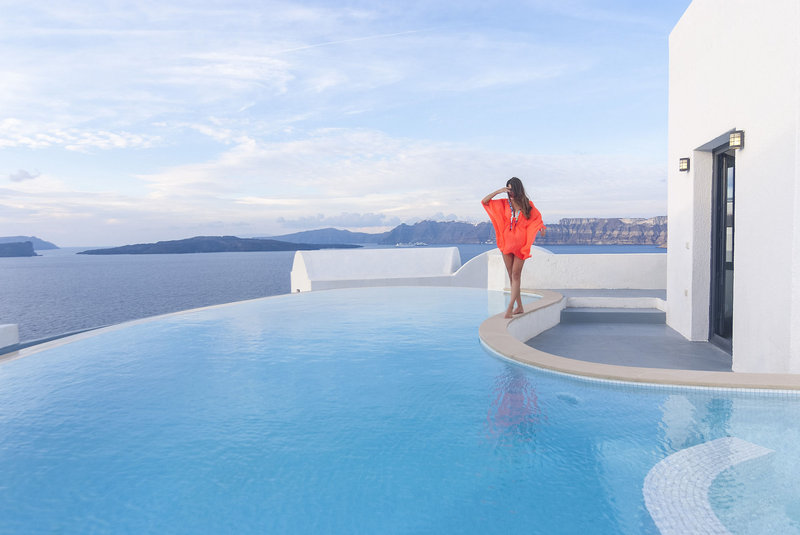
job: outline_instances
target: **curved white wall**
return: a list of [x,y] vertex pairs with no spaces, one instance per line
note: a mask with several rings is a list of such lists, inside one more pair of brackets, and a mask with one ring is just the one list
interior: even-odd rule
[[488,264],[489,252],[484,252],[472,258],[465,264],[458,269],[453,275],[451,285],[454,286],[465,287],[486,288],[488,277]]
[[395,249],[354,249],[303,251],[296,252],[291,273],[291,292],[353,287],[380,286],[462,286],[486,288],[487,275],[487,258],[485,254],[474,257],[462,267],[457,247],[416,247]]

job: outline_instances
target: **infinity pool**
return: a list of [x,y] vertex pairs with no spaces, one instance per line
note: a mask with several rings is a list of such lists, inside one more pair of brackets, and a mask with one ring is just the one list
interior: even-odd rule
[[[375,288],[294,294],[183,313],[109,330],[0,364],[0,533],[571,533],[612,534],[669,533],[674,510],[713,517],[732,533],[800,533],[800,502],[795,483],[800,475],[800,397],[790,394],[630,386],[586,381],[527,368],[486,353],[478,338],[478,324],[504,307],[502,294],[457,288]],[[708,508],[688,504],[675,478],[697,473],[696,460],[713,464],[706,486],[691,489]],[[759,454],[733,461],[706,445],[735,449],[738,444],[753,444]]]

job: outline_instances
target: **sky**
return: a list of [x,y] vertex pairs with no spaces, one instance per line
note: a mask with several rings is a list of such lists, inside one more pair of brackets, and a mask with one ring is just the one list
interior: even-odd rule
[[0,236],[36,236],[63,246],[109,246],[210,235],[269,236],[327,227],[374,233],[425,219],[487,222],[479,199],[517,175],[548,223],[567,217],[649,217],[666,214],[668,36],[691,0],[404,0],[368,1],[126,0],[37,2],[0,0]]

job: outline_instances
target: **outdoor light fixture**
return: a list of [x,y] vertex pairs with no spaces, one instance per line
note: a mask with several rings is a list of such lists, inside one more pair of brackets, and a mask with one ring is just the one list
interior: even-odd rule
[[690,158],[686,157],[688,158],[680,158],[679,163],[679,171],[684,172],[688,172],[690,168]]
[[742,149],[744,145],[744,131],[741,130],[731,131],[729,137],[729,149]]

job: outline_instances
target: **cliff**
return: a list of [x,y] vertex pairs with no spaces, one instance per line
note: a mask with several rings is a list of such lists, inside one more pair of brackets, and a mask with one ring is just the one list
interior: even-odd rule
[[590,245],[653,245],[666,246],[667,240],[667,216],[662,216],[649,218],[563,218],[557,223],[547,225],[546,236],[537,238],[537,245],[559,244]]
[[0,257],[27,257],[38,256],[35,252],[32,242],[28,241],[23,242],[0,243]]
[[350,248],[361,247],[357,245],[333,244],[298,244],[269,239],[241,238],[230,236],[199,236],[182,240],[164,241],[153,243],[129,245],[113,248],[89,250],[80,252],[77,254],[100,255],[125,254],[174,254],[226,252],[287,251],[306,250],[313,250],[327,248]]

